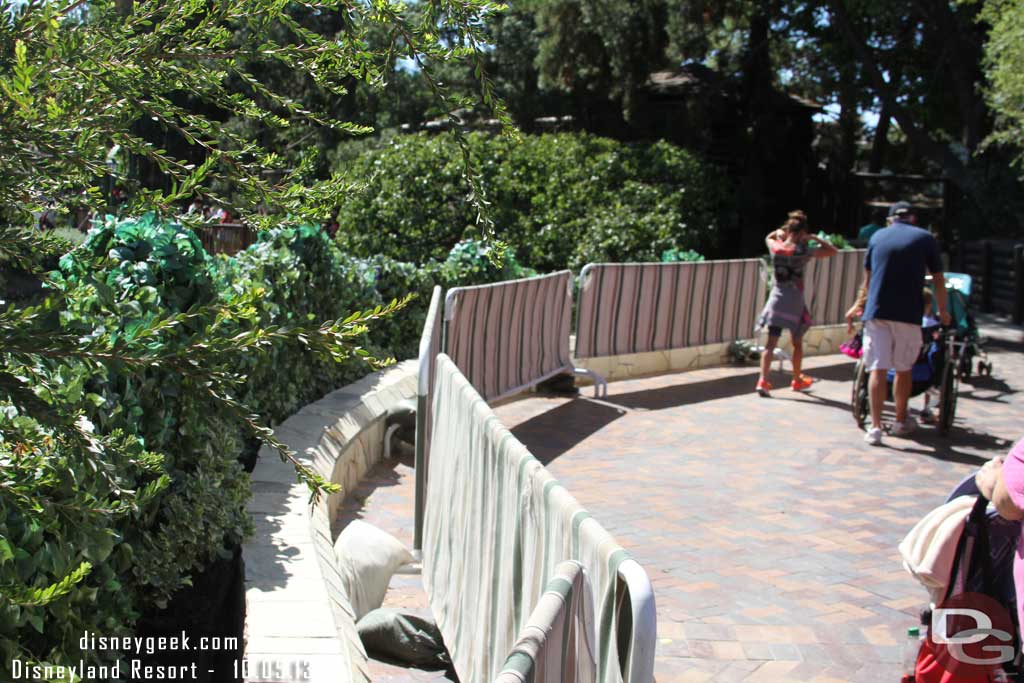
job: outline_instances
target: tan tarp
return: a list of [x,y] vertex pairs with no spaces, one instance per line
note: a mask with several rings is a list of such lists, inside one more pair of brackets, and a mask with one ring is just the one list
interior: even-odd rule
[[451,357],[481,395],[490,400],[516,393],[557,374],[573,371],[569,350],[572,275],[568,270],[545,276],[449,290],[445,307],[445,353]]
[[[493,681],[559,563],[570,559],[579,561],[587,571],[594,593],[597,622],[595,654],[602,683],[621,682],[618,646],[620,615],[628,615],[629,590],[619,576],[620,565],[628,559],[624,550],[505,428],[451,360],[443,354],[437,360],[437,381],[434,397],[432,457],[429,472],[423,548],[423,579],[432,609],[461,680],[465,683]],[[652,671],[654,627],[652,622],[643,647],[630,646],[632,651],[652,660],[633,667],[636,671]],[[633,642],[633,632],[622,633],[624,642]],[[628,625],[633,619],[627,616],[621,623]]]
[[817,326],[835,325],[845,323],[845,313],[855,300],[857,290],[863,279],[865,250],[844,250],[832,257],[823,259],[813,259],[807,264],[804,280],[806,301],[811,314],[812,325]]
[[683,263],[589,264],[582,272],[578,307],[575,357],[580,358],[621,355],[682,348],[752,337],[758,313],[765,300],[765,285],[760,259]]
[[573,561],[566,561],[556,567],[545,591],[521,632],[497,679],[497,683],[596,683],[596,670],[593,649],[594,640],[591,590],[583,566]]

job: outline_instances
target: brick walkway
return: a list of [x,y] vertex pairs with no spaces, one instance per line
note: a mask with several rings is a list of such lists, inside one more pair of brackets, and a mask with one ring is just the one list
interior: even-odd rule
[[[897,681],[904,629],[913,624],[927,594],[901,569],[896,546],[907,530],[983,460],[1006,451],[1012,440],[1024,436],[1024,345],[1020,330],[989,328],[994,376],[962,383],[955,428],[947,439],[925,427],[908,439],[887,438],[883,449],[865,446],[848,410],[852,363],[840,356],[810,359],[807,371],[821,380],[807,396],[780,389],[770,401],[751,394],[756,372],[752,367],[711,369],[611,384],[607,400],[531,397],[499,407],[496,413],[645,568],[655,586],[659,627],[655,674],[659,681]],[[360,516],[411,542],[412,472],[406,463],[379,465],[346,513]],[[414,579],[397,576],[387,603],[422,608],[424,599]],[[440,680],[440,675],[405,671],[374,663],[378,681]]]

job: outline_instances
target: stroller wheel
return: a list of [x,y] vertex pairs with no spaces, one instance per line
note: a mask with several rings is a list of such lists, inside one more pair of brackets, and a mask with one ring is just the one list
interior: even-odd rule
[[863,361],[859,360],[856,366],[851,398],[851,411],[854,419],[858,427],[863,428],[869,413],[868,374],[865,369]]
[[954,423],[958,389],[957,386],[958,382],[955,371],[953,369],[952,364],[947,364],[943,371],[940,389],[940,402],[939,431],[941,435],[946,436]]
[[972,364],[970,358],[966,356],[963,356],[958,364],[958,371],[961,379],[966,379],[970,377],[972,373]]

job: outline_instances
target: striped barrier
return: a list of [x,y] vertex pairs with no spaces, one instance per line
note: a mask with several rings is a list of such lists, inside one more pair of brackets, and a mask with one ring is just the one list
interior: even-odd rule
[[445,301],[444,349],[483,397],[491,401],[518,393],[556,375],[575,372],[569,351],[572,299],[571,295],[572,275],[568,270],[548,275],[479,286],[454,288],[448,291]]
[[584,568],[577,562],[569,560],[558,565],[540,600],[524,626],[512,651],[506,659],[496,683],[596,683],[596,667],[593,650],[594,643],[592,605],[593,598]]
[[856,297],[856,292],[863,279],[865,250],[842,250],[832,257],[821,259],[813,259],[807,264],[804,280],[808,308],[811,314],[812,324],[818,326],[835,325],[845,323],[845,313]]
[[601,683],[652,683],[656,629],[654,595],[646,573],[498,420],[482,397],[445,354],[438,358],[433,405],[432,451],[445,457],[431,457],[424,526],[423,579],[430,604],[460,679],[469,682],[494,680],[503,668],[505,654],[511,651],[559,562],[571,559],[582,563],[593,586],[597,624],[595,654]]
[[432,403],[431,398],[434,386],[436,357],[440,352],[442,339],[441,290],[440,286],[435,286],[430,301],[419,346],[415,450],[415,491],[414,514],[414,535],[413,548],[416,552],[422,548],[422,533],[426,486],[426,475],[429,469],[430,444],[432,421]]
[[761,261],[757,259],[673,263],[587,264],[581,274],[577,320],[575,357],[583,358],[632,354],[689,347],[752,337],[759,311],[765,300],[766,290]]

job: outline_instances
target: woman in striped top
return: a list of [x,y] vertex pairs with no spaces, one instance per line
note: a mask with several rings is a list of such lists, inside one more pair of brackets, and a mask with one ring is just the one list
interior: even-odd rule
[[768,340],[761,358],[761,371],[755,390],[761,397],[769,397],[772,386],[768,379],[771,361],[783,328],[790,330],[793,346],[792,362],[793,377],[790,388],[797,391],[804,391],[812,385],[813,380],[801,372],[803,351],[802,340],[803,334],[810,326],[811,320],[804,296],[804,272],[807,262],[812,258],[823,258],[835,255],[838,250],[826,240],[808,233],[806,215],[798,210],[789,213],[785,224],[767,236],[766,243],[772,257],[774,280],[772,289],[757,326],[768,328]]

